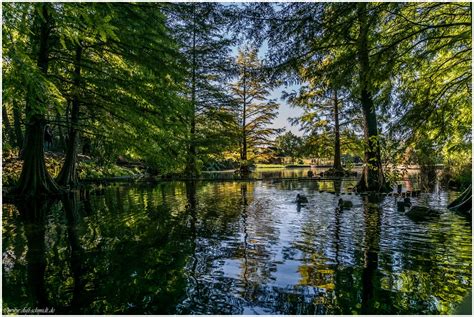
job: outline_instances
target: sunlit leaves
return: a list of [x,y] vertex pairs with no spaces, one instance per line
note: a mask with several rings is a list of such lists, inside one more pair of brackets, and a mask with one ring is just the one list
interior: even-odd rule
[[268,127],[277,116],[279,106],[275,101],[267,99],[272,87],[268,80],[264,75],[262,71],[263,66],[257,55],[257,49],[246,48],[246,49],[240,50],[236,60],[239,73],[239,77],[236,83],[232,84],[232,90],[235,96],[236,101],[239,105],[239,109],[237,117],[243,133],[242,137],[245,137],[249,149],[254,149],[263,147],[271,144],[271,137],[277,133],[278,129]]
[[471,131],[472,127],[471,119],[472,115],[471,99],[472,94],[471,77],[471,24],[472,14],[470,4],[454,3],[439,4],[429,3],[417,4],[412,3],[398,6],[397,10],[391,13],[396,17],[384,26],[385,31],[398,46],[398,72],[395,77],[397,84],[395,88],[400,101],[392,106],[397,116],[393,118],[391,132],[396,139],[401,140],[402,147],[417,146],[421,142],[430,143],[433,151],[442,151],[445,160],[454,155],[464,153],[470,156]]

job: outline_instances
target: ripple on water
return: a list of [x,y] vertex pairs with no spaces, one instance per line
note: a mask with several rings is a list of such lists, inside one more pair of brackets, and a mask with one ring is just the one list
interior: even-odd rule
[[[330,182],[313,183],[285,181],[278,184],[258,182],[193,183],[172,182],[152,186],[110,187],[101,195],[93,195],[70,202],[73,210],[66,209],[61,201],[52,206],[46,221],[37,218],[38,224],[24,222],[12,206],[3,206],[3,255],[7,262],[4,268],[4,303],[8,306],[23,300],[22,305],[34,302],[27,276],[34,264],[31,254],[48,264],[46,269],[35,283],[44,278],[51,303],[66,313],[101,313],[232,314],[349,314],[355,313],[392,314],[434,314],[451,312],[471,288],[472,251],[472,230],[470,221],[445,209],[448,199],[447,193],[427,194],[412,199],[413,204],[424,204],[441,211],[438,218],[415,222],[396,210],[396,197],[385,197],[377,204],[380,208],[370,207],[360,195],[343,195],[343,199],[353,201],[353,209],[336,211],[338,196],[319,190],[332,191],[340,185]],[[297,193],[307,195],[309,202],[298,207],[294,202]],[[353,185],[350,181],[341,183],[343,189]],[[36,242],[45,240],[45,246]]]

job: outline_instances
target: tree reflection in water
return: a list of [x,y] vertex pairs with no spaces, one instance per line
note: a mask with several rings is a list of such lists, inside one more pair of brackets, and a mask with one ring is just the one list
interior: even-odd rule
[[[118,314],[255,314],[372,314],[451,313],[471,288],[471,227],[468,220],[445,210],[438,218],[416,223],[397,211],[394,197],[345,196],[345,188],[353,184],[336,180],[313,184],[288,181],[276,184],[261,182],[172,182],[155,185],[114,186],[104,189],[85,190],[63,197],[60,201],[29,201],[17,206],[3,205],[3,298],[5,307],[54,307],[58,313]],[[447,203],[447,193],[411,199],[416,203],[427,203],[441,210]],[[297,192],[308,196],[309,203],[296,210],[294,200]],[[336,210],[338,199],[353,200],[353,209]]]
[[[18,206],[24,225],[28,251],[26,256],[27,274],[30,287],[34,296],[28,296],[29,302],[25,303],[30,307],[54,307],[58,313],[115,313],[119,312],[132,313],[170,313],[174,311],[173,305],[182,297],[185,284],[183,270],[190,244],[184,239],[188,233],[183,225],[179,213],[174,218],[168,209],[161,208],[163,204],[156,205],[150,204],[139,206],[155,214],[156,219],[150,219],[147,212],[128,214],[129,204],[123,204],[123,209],[119,209],[117,199],[122,203],[126,198],[137,202],[138,198],[132,190],[127,192],[128,198],[121,189],[117,188],[101,196],[96,196],[92,205],[95,211],[85,221],[80,211],[85,204],[79,206],[77,194],[67,195],[61,199],[62,203],[54,214],[53,201],[28,201]],[[14,296],[21,299],[22,290],[18,290]],[[54,250],[48,246],[55,246]]]
[[46,218],[49,210],[55,202],[54,200],[34,199],[20,202],[17,206],[24,226],[27,248],[26,258],[28,287],[33,296],[34,300],[32,307],[44,308],[52,306],[48,298],[45,282],[45,274],[47,263],[45,256],[46,249],[45,246],[45,234]]
[[378,309],[374,309],[379,303],[375,295],[375,289],[379,283],[377,280],[378,256],[380,250],[379,245],[380,241],[381,219],[382,208],[380,206],[381,201],[380,196],[371,195],[364,197],[363,207],[364,211],[365,232],[364,243],[364,264],[362,272],[362,290],[361,313],[364,314],[374,314]]

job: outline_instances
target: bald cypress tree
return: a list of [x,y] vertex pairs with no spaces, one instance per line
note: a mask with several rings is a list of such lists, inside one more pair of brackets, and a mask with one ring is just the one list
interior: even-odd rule
[[137,4],[76,4],[72,3],[36,4],[15,3],[5,6],[4,49],[6,75],[5,88],[10,102],[17,105],[23,96],[27,101],[23,110],[28,121],[24,149],[25,160],[18,190],[20,194],[36,195],[58,192],[58,187],[48,174],[44,164],[43,133],[47,118],[56,117],[55,123],[68,127],[68,143],[65,163],[58,177],[60,184],[73,185],[77,182],[77,147],[81,135],[86,135],[93,145],[92,153],[100,165],[102,157],[114,162],[118,155],[128,155],[145,160],[160,169],[162,173],[180,168],[183,151],[185,120],[189,108],[177,92],[182,90],[181,74],[183,62],[176,43],[170,36],[160,4],[147,5]]
[[[73,185],[77,183],[76,160],[79,137],[81,131],[93,136],[98,135],[97,140],[104,144],[111,158],[121,152],[137,153],[151,164],[158,166],[157,161],[161,159],[162,167],[172,165],[169,156],[173,156],[174,162],[179,163],[175,145],[158,139],[165,136],[163,129],[169,122],[167,116],[172,117],[176,128],[180,129],[178,114],[184,116],[186,110],[176,92],[179,86],[180,56],[165,24],[165,17],[162,13],[160,5],[145,6],[138,4],[65,4],[64,14],[70,14],[69,19],[74,18],[74,12],[83,12],[62,32],[77,34],[75,38],[65,39],[64,49],[59,52],[62,61],[57,69],[68,69],[66,73],[62,74],[63,84],[63,93],[70,98],[68,143],[65,162],[57,180],[64,185]],[[125,28],[125,23],[133,27]],[[169,128],[170,133],[177,131]],[[149,27],[152,20],[154,27]]]
[[[447,149],[455,143],[460,146],[469,144],[464,141],[471,126],[464,118],[469,118],[469,106],[471,87],[465,83],[471,79],[470,67],[471,27],[472,14],[471,6],[463,4],[381,3],[296,3],[276,4],[261,3],[249,5],[241,11],[241,18],[237,24],[239,29],[244,29],[259,43],[267,40],[269,49],[268,60],[275,75],[289,83],[298,82],[302,79],[299,72],[302,67],[306,69],[323,62],[325,57],[332,57],[328,70],[338,69],[338,73],[323,72],[333,79],[347,78],[345,86],[348,90],[363,119],[365,146],[365,164],[362,177],[358,186],[359,190],[386,190],[387,186],[383,170],[380,141],[388,135],[380,133],[381,122],[393,127],[391,137],[396,135],[400,140],[399,144],[409,144],[404,139],[426,134],[416,132],[420,127],[439,132],[436,137],[448,157]],[[457,120],[450,120],[449,114],[457,114]],[[455,104],[460,106],[461,112],[450,107]],[[386,111],[392,111],[390,117]]]
[[52,93],[55,92],[55,88],[47,78],[48,74],[51,45],[51,31],[54,26],[53,12],[53,4],[44,3],[36,5],[32,8],[12,5],[9,9],[28,10],[33,17],[33,21],[31,25],[12,24],[6,31],[14,32],[16,27],[21,27],[26,34],[28,29],[35,30],[30,33],[31,41],[34,45],[34,51],[29,55],[24,46],[11,53],[17,63],[27,62],[21,67],[23,80],[27,87],[26,96],[26,123],[25,140],[23,157],[24,161],[20,178],[16,191],[19,195],[33,196],[43,194],[53,194],[59,192],[59,188],[46,169],[45,165],[43,144],[46,121],[45,116]]
[[235,105],[228,91],[228,84],[235,72],[230,48],[234,41],[228,32],[226,32],[228,21],[228,9],[218,3],[177,3],[169,6],[166,11],[169,18],[169,25],[174,31],[175,37],[181,46],[181,52],[186,58],[186,96],[191,108],[188,118],[188,152],[185,172],[188,176],[195,177],[200,173],[200,166],[202,162],[208,155],[222,152],[234,142],[233,134],[235,123],[232,113]]
[[383,66],[374,64],[375,59],[370,59],[369,52],[376,44],[378,23],[380,19],[379,9],[383,5],[338,3],[320,3],[316,4],[293,3],[289,4],[271,5],[265,4],[249,5],[245,13],[253,23],[251,33],[258,39],[267,39],[270,51],[268,58],[276,76],[280,76],[287,82],[296,82],[305,81],[300,76],[301,67],[311,71],[311,67],[326,62],[332,67],[321,67],[320,76],[331,83],[333,88],[342,86],[350,92],[352,99],[357,101],[364,119],[365,151],[365,166],[359,186],[360,190],[385,190],[386,186],[381,162],[376,112],[377,105],[374,101],[374,95],[380,95],[380,83],[388,79],[391,64]]
[[273,100],[268,99],[272,86],[263,73],[263,66],[257,55],[257,50],[248,48],[239,51],[236,61],[239,72],[239,77],[236,83],[232,84],[232,89],[239,107],[237,113],[238,120],[240,127],[240,147],[241,173],[245,175],[249,173],[249,150],[253,151],[264,146],[271,144],[271,138],[280,130],[268,127],[277,116],[279,105]]

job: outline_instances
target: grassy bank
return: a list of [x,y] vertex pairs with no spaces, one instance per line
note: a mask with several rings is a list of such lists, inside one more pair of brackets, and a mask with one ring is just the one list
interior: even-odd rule
[[262,168],[260,169],[267,168],[285,168],[285,165],[279,164],[256,164],[256,168]]

